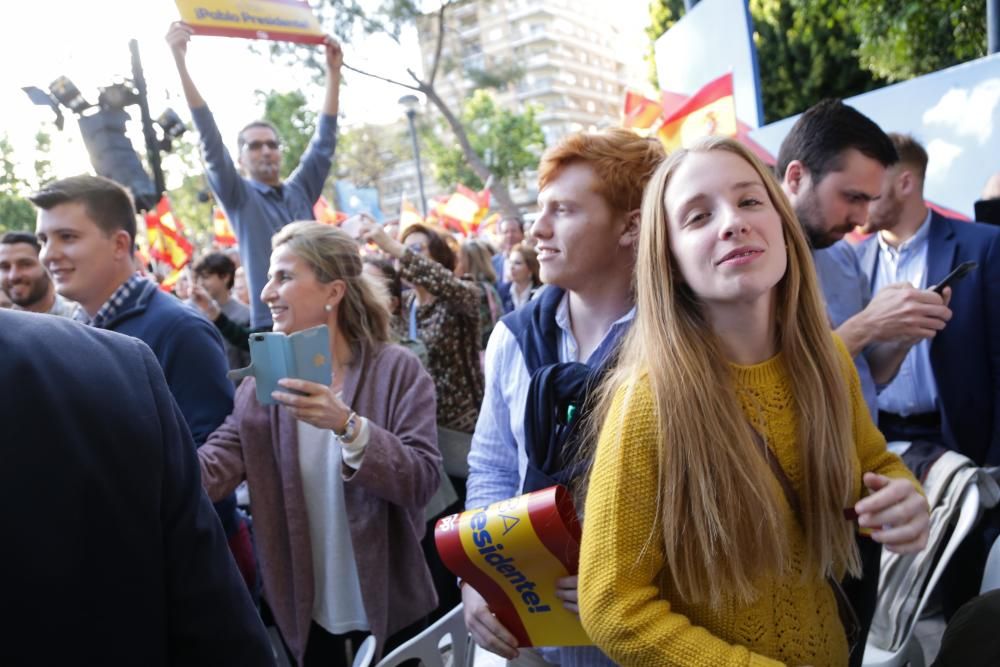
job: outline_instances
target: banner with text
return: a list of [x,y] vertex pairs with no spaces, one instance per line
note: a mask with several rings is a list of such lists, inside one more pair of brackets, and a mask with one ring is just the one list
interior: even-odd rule
[[581,531],[569,492],[561,485],[545,489],[440,519],[435,527],[435,541],[442,560],[449,569],[483,596],[493,613],[517,639],[519,646],[576,646],[591,645],[576,615],[565,609],[555,594],[556,578],[577,574]]
[[183,21],[191,26],[196,34],[305,43],[323,43],[325,38],[322,28],[308,3],[303,0],[175,0]]

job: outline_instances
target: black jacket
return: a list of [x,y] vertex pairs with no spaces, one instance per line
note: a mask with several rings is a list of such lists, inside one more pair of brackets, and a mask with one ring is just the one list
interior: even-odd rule
[[150,349],[138,340],[52,316],[0,311],[0,520],[4,642],[0,642],[0,665],[272,665],[273,658],[267,636],[228,550],[222,528],[200,484],[200,472],[191,435]]

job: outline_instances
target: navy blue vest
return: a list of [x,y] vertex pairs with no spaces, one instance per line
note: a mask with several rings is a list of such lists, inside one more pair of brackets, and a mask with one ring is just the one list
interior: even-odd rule
[[522,493],[543,489],[556,484],[568,485],[586,468],[586,462],[577,460],[579,445],[578,433],[589,393],[597,386],[607,369],[613,364],[622,330],[604,340],[591,357],[594,367],[578,362],[560,362],[558,353],[560,332],[555,315],[565,291],[549,285],[534,299],[519,309],[505,316],[501,320],[513,334],[521,351],[531,378],[525,412],[525,444],[528,463]]

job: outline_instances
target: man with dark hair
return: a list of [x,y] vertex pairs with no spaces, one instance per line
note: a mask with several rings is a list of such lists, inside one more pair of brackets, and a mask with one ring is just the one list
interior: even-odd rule
[[314,219],[313,209],[330,169],[335,149],[340,75],[343,56],[339,43],[329,37],[326,42],[326,95],[314,136],[294,172],[283,182],[280,173],[282,154],[280,139],[273,125],[265,121],[254,121],[245,126],[238,134],[238,164],[248,178],[241,177],[226,149],[213,116],[188,71],[186,57],[192,29],[183,22],[172,23],[166,39],[172,51],[192,117],[200,135],[208,182],[217,200],[224,210],[234,230],[249,285],[252,326],[257,329],[271,327],[271,313],[259,298],[266,279],[271,251],[270,238],[291,221]]
[[[234,283],[236,267],[232,260],[225,254],[217,252],[205,256],[193,266],[194,284],[191,289],[195,297],[201,296],[199,291],[212,300],[218,308],[218,312],[225,316],[230,321],[244,328],[250,327],[250,311],[248,307],[230,296]],[[227,358],[231,369],[244,368],[249,362],[249,352],[225,340]]]
[[[131,198],[123,188],[109,179],[86,175],[54,181],[29,198],[38,208],[37,237],[42,246],[40,259],[52,275],[59,293],[81,304],[77,319],[94,327],[116,331],[142,340],[153,350],[196,444],[200,446],[232,411],[233,386],[227,377],[227,366],[221,338],[215,327],[195,311],[160,290],[158,285],[136,272],[133,259],[135,216]],[[215,505],[245,575],[252,575],[252,552],[246,527],[236,511],[235,495]]]
[[[590,379],[612,363],[619,340],[635,318],[633,279],[643,189],[664,156],[660,143],[620,128],[595,132],[577,132],[546,151],[539,166],[539,215],[531,229],[538,242],[538,256],[543,281],[549,285],[542,295],[502,319],[493,329],[485,354],[486,391],[470,448],[466,508],[477,508],[558,483],[572,483],[572,469],[550,467],[534,453],[545,448],[555,461],[572,461],[574,454],[571,441],[552,442],[551,400],[569,395],[580,380]],[[535,665],[549,657],[566,667],[614,664],[595,647],[566,647],[551,654],[517,647],[513,636],[492,613],[483,597],[469,585],[461,587],[466,625],[479,645],[521,665]],[[556,580],[556,594],[567,608],[577,613],[577,581],[575,576]]]
[[869,118],[838,100],[825,100],[806,111],[796,122],[778,150],[778,176],[814,249],[813,256],[832,325],[855,359],[867,405],[877,424],[876,385],[886,384],[893,378],[910,347],[917,341],[931,338],[944,327],[951,314],[940,295],[919,289],[900,281],[872,298],[869,281],[861,269],[853,248],[842,238],[855,227],[866,225],[870,203],[880,196],[885,170],[898,162],[898,155],[888,136]]
[[50,276],[39,260],[40,245],[35,235],[29,232],[7,232],[0,240],[0,288],[8,297],[17,309],[66,317],[73,317],[78,308],[77,304],[59,295],[56,291]]
[[[843,238],[853,227],[866,225],[870,203],[880,197],[884,173],[900,159],[890,139],[872,120],[838,100],[824,100],[802,114],[783,141],[778,154],[778,178],[814,248],[813,257],[831,324],[854,357],[864,396],[873,420],[878,418],[876,385],[891,381],[910,347],[917,341],[933,337],[952,315],[941,295],[903,283],[895,283],[872,298],[869,280],[862,270],[854,250]],[[847,577],[843,586],[860,619],[860,646],[851,654],[851,667],[859,666],[876,605],[881,546],[872,539],[857,537],[863,563],[863,576],[858,579]]]
[[223,534],[203,488],[194,445],[152,352],[135,338],[89,328],[66,319],[6,311],[0,313],[0,383],[9,388],[0,404],[4,459],[0,472],[0,523],[5,533],[0,565],[4,573],[4,640],[0,653],[3,665],[228,665],[267,666],[275,663],[267,635],[227,550]]

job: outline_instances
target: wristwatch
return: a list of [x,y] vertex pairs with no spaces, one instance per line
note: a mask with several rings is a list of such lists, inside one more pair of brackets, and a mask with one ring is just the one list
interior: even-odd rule
[[340,441],[350,443],[355,439],[358,433],[358,415],[352,409],[341,431],[334,429],[334,433]]

